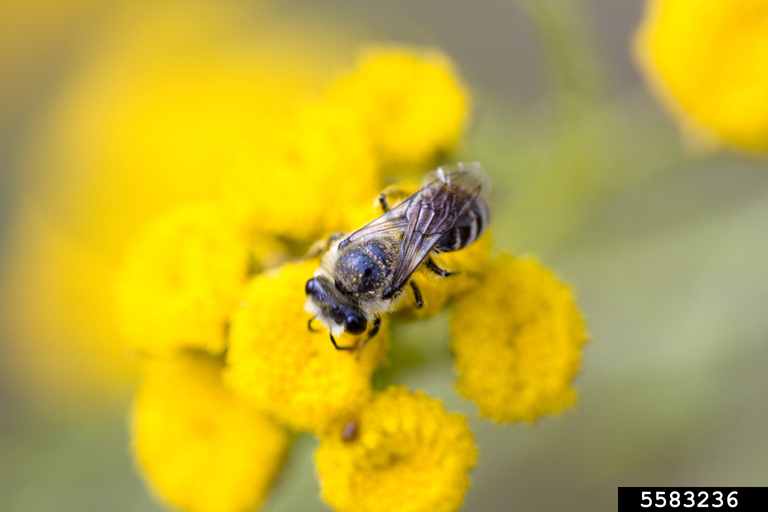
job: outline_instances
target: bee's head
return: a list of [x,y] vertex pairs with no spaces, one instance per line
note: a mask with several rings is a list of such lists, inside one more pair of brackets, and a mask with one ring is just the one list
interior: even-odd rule
[[365,332],[367,325],[367,319],[361,312],[350,306],[344,295],[339,292],[329,279],[323,276],[317,276],[308,280],[305,286],[306,297],[305,310],[314,315],[329,329],[332,335],[339,336],[345,331],[355,335]]

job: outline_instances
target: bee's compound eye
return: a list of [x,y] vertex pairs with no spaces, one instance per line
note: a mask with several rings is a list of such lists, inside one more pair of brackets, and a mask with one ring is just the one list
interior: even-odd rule
[[367,326],[367,322],[361,315],[354,313],[348,314],[345,319],[345,327],[348,332],[355,335],[362,334],[365,330]]
[[312,278],[307,281],[307,282],[305,286],[305,291],[306,295],[310,295],[314,293],[317,289],[317,282],[316,278]]

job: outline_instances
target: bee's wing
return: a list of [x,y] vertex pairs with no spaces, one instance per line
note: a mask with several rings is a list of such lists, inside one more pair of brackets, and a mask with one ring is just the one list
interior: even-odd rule
[[420,191],[421,193],[410,202],[407,214],[407,224],[403,232],[397,266],[394,272],[392,287],[393,291],[397,291],[406,285],[411,276],[429,255],[445,234],[451,231],[478,199],[483,187],[484,174],[479,174],[460,172],[452,172],[436,179]]
[[[427,173],[423,180],[423,188],[411,195],[389,211],[346,237],[342,243],[357,242],[381,236],[394,236],[404,232],[408,227],[417,228],[409,218],[414,209],[413,205],[416,201],[425,200],[434,203],[437,208],[446,208],[450,204],[445,200],[449,190],[444,187],[449,186],[453,189],[459,189],[470,195],[474,193],[473,197],[467,199],[475,200],[477,189],[481,197],[487,197],[490,190],[490,181],[479,162],[462,162],[454,164],[441,166],[437,170]],[[442,229],[443,234],[453,228],[452,224],[448,226],[433,226],[427,231],[432,232]],[[437,193],[442,189],[442,195]]]
[[411,276],[432,251],[444,235],[449,232],[478,199],[481,193],[485,195],[489,186],[489,182],[479,163],[474,162],[442,167],[427,175],[428,182],[420,189],[391,210],[348,236],[340,245],[385,236],[398,237],[400,247],[390,292],[396,292],[406,285]]
[[341,243],[343,245],[353,242],[358,242],[374,238],[378,238],[384,236],[399,236],[406,228],[408,224],[407,213],[408,205],[416,194],[414,194],[387,212],[346,237]]
[[482,165],[478,162],[475,161],[471,162],[462,162],[441,166],[425,175],[422,183],[425,186],[437,180],[449,183],[466,191],[471,191],[479,187],[481,197],[487,198],[491,190],[491,180],[484,171]]

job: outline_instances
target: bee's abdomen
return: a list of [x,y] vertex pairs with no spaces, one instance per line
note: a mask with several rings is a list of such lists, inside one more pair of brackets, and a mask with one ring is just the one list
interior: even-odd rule
[[487,202],[482,198],[477,198],[470,208],[459,218],[454,227],[443,236],[434,249],[439,252],[450,252],[459,250],[470,245],[484,233],[490,219],[490,211]]

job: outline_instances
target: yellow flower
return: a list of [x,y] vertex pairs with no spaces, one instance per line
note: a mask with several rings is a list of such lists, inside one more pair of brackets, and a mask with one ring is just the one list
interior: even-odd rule
[[[385,321],[380,332],[358,354],[354,351],[339,351],[334,348],[326,331],[312,332],[308,329],[309,314],[304,312],[306,281],[311,278],[318,265],[317,259],[291,264],[255,277],[246,290],[241,307],[233,313],[230,332],[230,345],[227,355],[226,382],[239,394],[294,429],[320,433],[332,423],[353,413],[369,400],[372,393],[370,381],[373,370],[385,361],[385,351],[388,346],[388,332]],[[338,344],[347,346],[361,343],[366,335],[356,336],[345,334],[338,340]]]
[[195,348],[215,354],[223,352],[226,345],[227,316],[236,304],[248,270],[248,244],[246,238],[226,216],[211,205],[198,205],[173,210],[153,223],[134,244],[116,283],[116,300],[120,323],[132,349],[157,354],[169,354],[184,348]]
[[134,403],[132,421],[132,444],[136,459],[148,483],[162,499],[189,512],[240,512],[254,509],[263,501],[282,465],[290,443],[290,436],[282,429],[222,386],[220,378],[222,365],[219,361],[204,355],[185,355],[175,360],[150,362]]
[[646,77],[670,110],[677,115],[686,130],[706,142],[722,142],[741,149],[768,151],[768,24],[768,0],[650,0],[642,23],[635,39],[635,54]]
[[352,74],[338,78],[327,92],[327,97],[341,105],[345,105],[360,118],[382,161],[386,164],[404,165],[413,167],[433,164],[438,157],[454,149],[467,123],[469,110],[469,95],[449,59],[440,52],[401,47],[374,47],[362,52],[357,69]]
[[[36,176],[35,180],[18,180],[24,201],[8,201],[20,205],[19,211],[8,213],[7,263],[0,271],[0,337],[7,341],[7,356],[13,360],[16,387],[31,400],[66,414],[123,401],[135,384],[135,359],[125,357],[125,346],[111,312],[111,292],[127,239],[133,239],[141,227],[172,206],[192,201],[219,200],[221,171],[231,165],[238,146],[249,140],[255,124],[285,110],[307,94],[319,89],[351,45],[343,30],[329,30],[313,20],[290,20],[265,3],[221,2],[100,2],[98,23],[79,2],[23,3],[0,15],[1,53],[17,64],[3,68],[0,91],[18,99],[33,121],[12,147],[8,176]],[[45,88],[24,86],[38,84],[53,55],[58,63]],[[70,37],[77,37],[87,32],[90,44],[60,45]]]
[[12,254],[2,280],[7,288],[0,290],[0,327],[3,337],[6,376],[30,403],[44,406],[48,412],[81,418],[84,411],[98,405],[111,404],[118,400],[122,403],[129,397],[137,376],[138,365],[135,360],[126,357],[125,346],[114,324],[109,290],[118,264],[99,247],[73,233],[70,225],[48,215],[34,205],[25,205],[16,221]]
[[402,512],[450,512],[459,508],[469,484],[468,471],[476,464],[477,452],[464,416],[454,413],[447,413],[440,402],[419,392],[410,393],[403,386],[393,386],[379,394],[347,425],[323,436],[316,454],[316,462],[324,500],[339,512],[386,512],[394,510]]
[[487,271],[487,279],[479,286],[457,299],[451,323],[453,350],[455,354],[455,365],[459,375],[456,385],[460,393],[477,404],[482,415],[498,421],[511,422],[522,420],[533,421],[543,414],[557,413],[575,401],[576,395],[570,384],[578,369],[581,347],[586,341],[585,327],[574,302],[571,290],[559,281],[545,268],[533,259],[518,259],[504,254]]
[[351,230],[344,212],[349,205],[361,205],[364,201],[366,210],[370,211],[369,201],[381,188],[382,180],[369,138],[360,128],[359,121],[345,109],[335,108],[320,102],[307,102],[285,114],[269,118],[269,122],[262,122],[251,135],[251,142],[241,147],[234,164],[223,171],[222,192],[224,202],[232,207],[245,224],[258,229],[305,241],[320,238],[328,233]]

